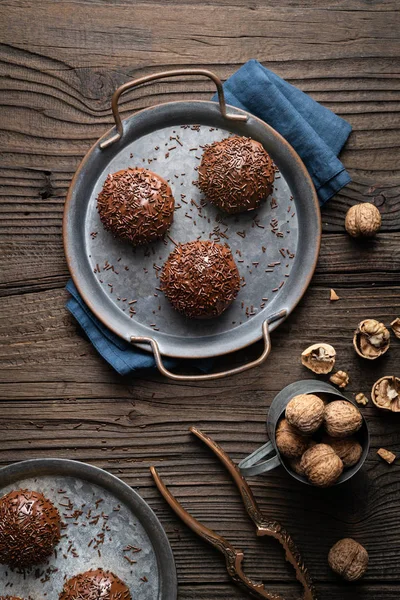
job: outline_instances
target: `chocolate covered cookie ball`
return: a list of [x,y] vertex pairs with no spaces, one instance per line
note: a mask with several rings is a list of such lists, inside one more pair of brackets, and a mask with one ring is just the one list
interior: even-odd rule
[[174,210],[174,199],[170,186],[162,177],[144,168],[128,168],[108,175],[102,189],[97,199],[97,206],[100,218],[105,228],[121,239],[128,240],[135,246],[150,243],[162,237],[172,223]]
[[24,568],[44,562],[53,552],[54,548],[60,539],[61,520],[59,512],[52,502],[38,492],[23,489],[8,493],[0,499],[0,563],[16,568]]
[[212,144],[204,151],[198,171],[199,175],[199,186],[208,200],[222,210],[228,213],[237,213],[256,209],[260,204],[272,192],[275,172],[272,159],[260,143],[250,138],[234,136]]
[[75,576],[68,580],[64,585],[62,592],[60,593],[59,600],[131,600],[131,595],[128,587],[121,579],[112,573],[99,568],[100,569],[91,570]]
[[168,258],[163,267],[160,279],[163,291],[174,308],[186,316],[192,318],[210,318],[219,316],[235,300],[240,288],[240,279],[238,270],[230,249],[228,246],[209,241],[194,241],[178,245]]

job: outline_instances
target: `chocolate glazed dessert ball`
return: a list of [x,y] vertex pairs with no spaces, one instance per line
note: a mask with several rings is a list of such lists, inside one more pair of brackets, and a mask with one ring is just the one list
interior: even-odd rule
[[108,175],[101,191],[97,199],[97,206],[100,218],[105,228],[110,231],[117,237],[127,240],[136,246],[146,244],[162,237],[172,223],[174,208],[174,199],[170,186],[162,177],[144,168],[129,168]]
[[228,213],[237,213],[252,210],[258,207],[263,199],[267,198],[272,191],[275,173],[272,159],[260,143],[249,138],[234,136],[212,144],[204,151],[198,171],[199,175],[199,186],[208,200],[222,210]]
[[20,597],[12,596],[0,596],[0,600],[23,600]]
[[125,583],[118,577],[112,573],[101,569],[96,569],[74,576],[65,583],[62,592],[60,593],[59,600],[131,600],[131,595],[129,590]]
[[61,522],[59,513],[55,506],[39,492],[24,489],[11,492],[0,499],[0,562],[14,568],[24,568],[44,562],[52,553],[55,546],[60,540],[60,534]]
[[161,286],[166,296],[176,310],[191,318],[210,318],[219,316],[235,299],[240,289],[240,279],[238,270],[229,246],[207,241],[194,241],[177,246],[169,256],[163,267],[161,275]]

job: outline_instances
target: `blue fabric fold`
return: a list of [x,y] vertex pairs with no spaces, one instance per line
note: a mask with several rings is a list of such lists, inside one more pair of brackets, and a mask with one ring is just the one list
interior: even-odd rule
[[351,181],[351,178],[338,158],[339,154],[350,134],[352,128],[350,124],[297,88],[287,82],[255,60],[250,60],[226,81],[224,85],[225,98],[227,103],[250,112],[265,121],[283,136],[294,148],[305,164],[313,181],[321,204],[325,202]]
[[[293,146],[304,162],[314,183],[321,205],[352,180],[337,157],[351,132],[351,125],[321,105],[304,93],[264,67],[257,60],[250,60],[225,82],[224,89],[227,103],[250,112],[265,121],[275,129]],[[121,375],[130,375],[140,370],[155,367],[155,361],[151,353],[143,351],[117,336],[104,326],[86,306],[71,279],[65,288],[71,295],[65,306],[77,321],[99,354]],[[188,361],[199,370],[207,372],[212,366],[213,360]],[[179,362],[172,359],[164,359],[167,368],[173,368]]]

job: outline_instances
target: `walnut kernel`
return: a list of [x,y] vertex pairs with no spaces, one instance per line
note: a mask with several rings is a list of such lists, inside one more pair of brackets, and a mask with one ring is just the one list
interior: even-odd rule
[[332,447],[333,449],[342,461],[345,468],[348,468],[357,464],[361,458],[362,452],[362,447],[358,441],[352,437],[343,439],[335,438],[328,436],[324,436],[322,442]]
[[378,455],[389,464],[392,464],[396,458],[396,455],[390,451],[387,450],[383,448],[380,448],[377,452]]
[[362,416],[358,408],[348,401],[342,400],[337,400],[328,404],[325,409],[325,416],[324,418],[326,430],[330,436],[337,438],[342,438],[347,437],[357,432],[362,427]]
[[349,376],[346,371],[339,370],[334,374],[330,376],[329,380],[340,388],[344,388],[348,385],[349,381]]
[[324,418],[325,407],[324,403],[319,397],[314,394],[301,394],[292,398],[286,407],[285,415],[288,422],[302,433],[305,434],[313,434],[321,425]]
[[368,401],[368,398],[364,395],[366,394],[359,392],[361,393],[356,394],[355,399],[357,403],[363,406],[367,405]]
[[373,237],[379,230],[381,226],[381,215],[378,209],[372,203],[359,203],[359,204],[352,206],[348,211],[345,218],[345,227],[347,232],[353,237]]
[[373,386],[371,393],[372,401],[378,408],[395,412],[400,412],[400,378],[393,376],[384,376],[377,381]]
[[398,338],[400,338],[400,316],[393,321],[391,323],[391,327],[393,331],[395,336]]
[[356,351],[361,357],[371,360],[374,360],[383,354],[388,350],[390,343],[390,335],[388,330],[383,323],[381,323],[373,319],[367,319],[359,323],[358,327],[354,334],[353,340],[353,344]]
[[337,542],[329,551],[328,560],[329,565],[334,572],[348,581],[354,581],[360,579],[365,573],[367,569],[369,560],[368,553],[362,545],[350,538],[346,538]]
[[318,444],[308,449],[303,455],[300,463],[300,467],[310,482],[315,485],[321,487],[328,487],[334,484],[338,479],[342,473],[343,469],[343,465],[342,461],[332,448],[325,444]]
[[301,434],[298,430],[291,426],[287,420],[284,417],[278,424],[276,431],[276,443],[280,453],[289,458],[300,457],[307,449],[309,445],[309,439]]
[[302,352],[301,357],[302,364],[312,371],[318,374],[326,374],[332,371],[335,363],[336,351],[331,345],[323,343],[315,344],[310,346]]

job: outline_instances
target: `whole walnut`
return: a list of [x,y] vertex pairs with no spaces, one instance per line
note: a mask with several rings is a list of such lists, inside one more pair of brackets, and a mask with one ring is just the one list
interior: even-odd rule
[[353,342],[354,347],[357,353],[362,357],[370,360],[374,360],[383,354],[389,349],[390,341],[390,333],[383,323],[381,323],[374,319],[366,319],[359,323],[358,327],[354,333]]
[[317,444],[310,448],[303,454],[300,465],[309,481],[313,484],[320,487],[328,487],[334,484],[338,479],[342,473],[343,469],[343,465],[342,461],[332,448],[325,444]]
[[372,203],[359,203],[359,204],[352,206],[348,211],[345,218],[345,226],[346,230],[351,236],[356,238],[361,237],[373,237],[379,230],[381,226],[381,215],[378,209]]
[[339,541],[329,550],[328,561],[329,565],[334,572],[343,578],[348,581],[355,581],[361,578],[367,570],[369,558],[367,550],[362,545],[350,538],[345,538]]
[[347,468],[356,465],[360,460],[363,450],[361,445],[355,438],[351,437],[343,439],[334,438],[330,436],[324,436],[322,441],[333,448],[333,449],[343,462],[344,468]]
[[288,422],[299,430],[302,434],[312,434],[320,427],[323,421],[324,417],[325,406],[323,400],[314,394],[300,394],[291,399],[286,408],[285,415]]
[[309,446],[309,439],[301,434],[300,432],[290,425],[287,419],[283,418],[278,424],[275,435],[276,439],[276,443],[280,453],[289,458],[299,457],[306,451]]
[[[305,474],[304,470],[301,465],[301,462],[302,456],[292,458],[287,461],[287,463],[290,469],[291,469],[296,473],[301,476],[305,476]],[[314,446],[318,443],[311,439],[310,438],[308,448],[314,447]]]
[[325,416],[324,418],[326,431],[331,436],[335,438],[342,438],[347,437],[357,432],[362,427],[362,416],[358,408],[348,401],[342,400],[338,400],[330,403],[325,407]]

